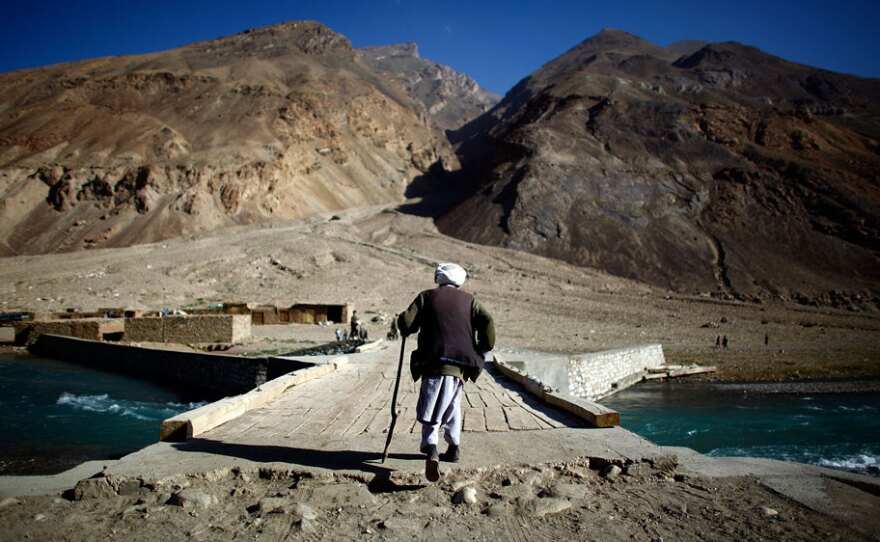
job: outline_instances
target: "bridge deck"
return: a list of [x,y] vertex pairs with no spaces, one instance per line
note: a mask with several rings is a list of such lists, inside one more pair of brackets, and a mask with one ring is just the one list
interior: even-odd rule
[[[417,390],[405,366],[398,402],[400,413],[387,459],[381,459],[391,419],[390,406],[398,358],[397,344],[388,342],[375,351],[350,356],[350,362],[332,371],[289,388],[275,399],[183,442],[158,442],[111,464],[113,475],[137,477],[147,472],[152,479],[215,471],[233,467],[290,469],[325,472],[343,472],[353,475],[395,479],[407,484],[423,475],[424,457],[418,450],[420,428],[414,418]],[[461,463],[441,465],[442,473],[510,465],[533,465],[591,458],[623,463],[664,456],[663,449],[620,427],[594,429],[579,418],[536,399],[515,382],[496,372],[491,365],[477,383],[465,383],[463,402],[464,420]]]
[[[296,386],[265,406],[251,411],[206,433],[204,437],[219,441],[232,440],[236,441],[302,439],[317,435],[325,437],[344,437],[386,433],[391,421],[390,409],[397,366],[397,353],[390,347],[370,355],[366,360],[353,362],[332,373]],[[582,420],[533,398],[517,384],[493,369],[490,363],[476,383],[466,382],[462,399],[463,432],[495,432],[530,431],[586,426]],[[421,428],[414,416],[419,384],[412,381],[405,363],[399,392],[396,434],[417,433]]]

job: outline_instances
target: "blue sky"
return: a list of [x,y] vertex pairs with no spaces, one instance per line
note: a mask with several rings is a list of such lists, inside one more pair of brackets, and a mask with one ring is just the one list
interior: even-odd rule
[[841,72],[880,78],[880,2],[855,0],[718,1],[566,0],[453,1],[437,0],[247,0],[153,0],[145,2],[82,0],[78,1],[12,0],[3,8],[4,30],[0,34],[0,72],[101,56],[155,52],[256,27],[293,20],[316,19],[348,37],[356,47],[413,41],[418,43],[422,56],[469,74],[490,91],[503,94],[520,79],[603,28],[620,28],[662,46],[684,39],[742,42],[793,61]]

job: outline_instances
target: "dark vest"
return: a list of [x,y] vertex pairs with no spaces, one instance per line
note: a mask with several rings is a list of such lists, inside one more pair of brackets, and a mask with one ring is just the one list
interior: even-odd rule
[[420,331],[418,337],[419,356],[424,363],[435,365],[456,365],[466,368],[483,368],[483,357],[475,349],[475,337],[472,321],[472,311],[473,295],[453,287],[444,286],[425,291],[425,305],[420,314]]

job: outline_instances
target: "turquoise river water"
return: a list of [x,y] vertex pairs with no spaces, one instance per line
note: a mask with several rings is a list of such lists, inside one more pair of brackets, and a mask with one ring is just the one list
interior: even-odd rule
[[73,364],[26,355],[2,353],[0,359],[0,432],[0,474],[43,474],[59,472],[87,460],[116,458],[158,441],[161,420],[205,404],[179,390],[175,391],[144,380],[96,370]]
[[620,412],[622,426],[660,445],[685,446],[711,456],[739,456],[768,458],[806,463],[880,476],[880,393],[755,393],[760,386],[680,382],[639,384],[603,401],[602,404]]
[[[712,456],[751,456],[803,462],[880,476],[880,393],[809,393],[803,394],[757,393],[748,385],[732,385],[692,382],[640,384],[602,402],[620,412],[623,426],[658,444],[689,447]],[[0,474],[44,474],[58,472],[87,460],[116,458],[157,441],[161,420],[204,404],[199,398],[140,379],[99,371],[73,364],[30,356],[4,353],[0,355],[0,413]]]

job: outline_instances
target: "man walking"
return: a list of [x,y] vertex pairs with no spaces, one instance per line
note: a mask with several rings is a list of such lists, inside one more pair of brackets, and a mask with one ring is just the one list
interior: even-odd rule
[[404,337],[419,332],[418,345],[412,356],[410,366],[414,380],[422,379],[416,412],[418,421],[422,424],[421,451],[426,454],[426,476],[429,481],[439,480],[439,433],[442,426],[448,448],[442,459],[452,462],[459,461],[462,420],[460,401],[464,380],[475,381],[483,369],[484,355],[494,348],[495,337],[494,322],[491,316],[471,294],[459,289],[467,277],[466,271],[455,263],[440,263],[435,270],[434,281],[438,286],[420,293],[404,312],[398,317],[398,328]]
[[350,319],[350,326],[349,339],[355,339],[359,338],[360,334],[360,330],[361,322],[356,310],[354,310]]

